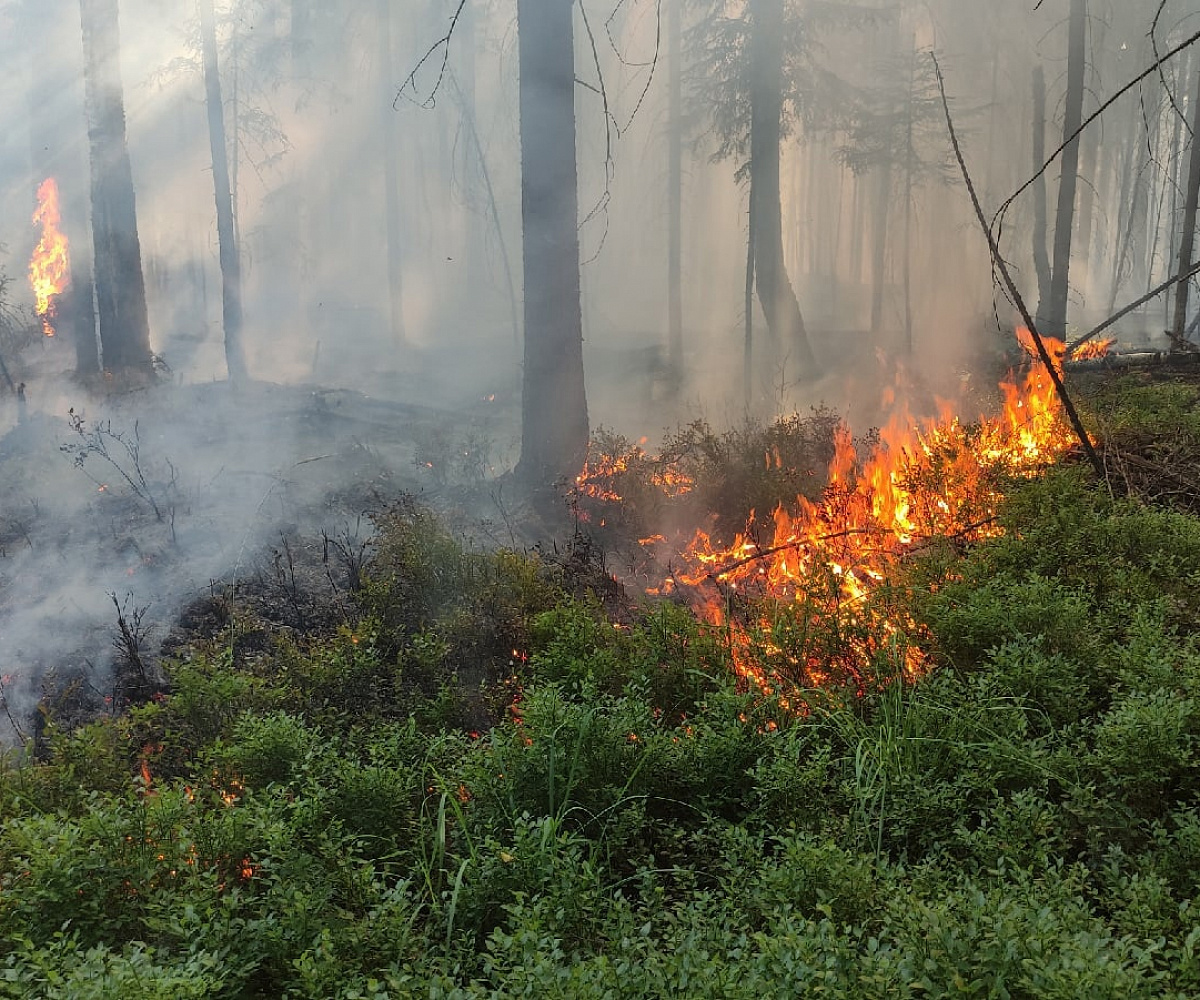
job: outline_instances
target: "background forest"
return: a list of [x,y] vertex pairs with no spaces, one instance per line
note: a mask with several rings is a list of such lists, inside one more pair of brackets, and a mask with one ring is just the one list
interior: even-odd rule
[[0,997],[293,997],[1192,997],[1200,995],[1200,602],[1200,401],[1195,237],[1200,191],[1200,14],[1181,0],[893,0],[556,0],[321,3],[314,0],[0,0],[0,387]]

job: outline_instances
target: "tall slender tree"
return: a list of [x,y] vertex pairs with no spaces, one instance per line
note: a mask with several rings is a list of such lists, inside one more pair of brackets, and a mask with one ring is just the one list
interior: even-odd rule
[[667,126],[668,158],[667,192],[668,206],[668,264],[667,283],[668,305],[668,357],[672,372],[678,377],[682,370],[683,338],[682,293],[682,157],[683,135],[682,82],[682,10],[683,0],[667,0],[668,121]]
[[780,159],[784,109],[784,0],[751,0],[749,10],[750,32],[748,49],[751,67],[749,161],[750,197],[755,234],[753,248],[758,299],[773,339],[787,352],[794,352],[794,361],[802,372],[811,375],[816,365],[800,306],[786,269],[783,246]]
[[1051,268],[1048,250],[1048,208],[1046,178],[1041,168],[1045,161],[1046,93],[1044,67],[1039,63],[1033,70],[1032,169],[1036,172],[1033,187],[1033,206],[1034,214],[1032,234],[1033,245],[1032,249],[1034,266],[1040,301],[1049,302],[1051,295]]
[[589,431],[583,360],[580,284],[572,0],[518,0],[519,84],[524,285],[524,362],[522,408],[522,450],[516,473],[528,485],[544,485],[578,473],[586,456]]
[[[1193,115],[1191,149],[1180,243],[1178,275],[1186,274],[1193,267],[1197,218],[1200,207],[1200,59],[1195,59],[1196,68],[1195,75],[1196,80],[1192,111]],[[1180,281],[1176,287],[1174,316],[1172,325],[1171,336],[1176,345],[1182,344],[1185,332],[1190,287],[1191,281]]]
[[222,313],[227,370],[231,383],[243,380],[247,373],[242,341],[243,319],[241,271],[240,255],[235,229],[229,167],[229,160],[218,58],[213,0],[199,0],[202,50],[206,96],[206,107],[215,192],[219,258],[222,277]]
[[1038,317],[1043,332],[1059,337],[1066,336],[1071,255],[1080,153],[1080,139],[1076,135],[1082,122],[1086,60],[1087,0],[1071,0],[1069,26],[1066,99],[1064,109],[1063,134],[1066,145],[1062,157],[1053,245],[1050,297],[1039,304]]
[[385,191],[384,205],[386,244],[387,281],[391,335],[398,347],[404,345],[406,338],[403,310],[402,282],[403,278],[400,189],[395,123],[390,95],[394,88],[391,0],[377,0],[377,22],[379,71],[383,81],[381,100],[380,140],[383,148],[383,183]]
[[128,152],[120,64],[120,41],[117,0],[80,0],[90,155],[95,279],[103,366],[108,370],[149,371],[152,365],[148,317],[131,166]]

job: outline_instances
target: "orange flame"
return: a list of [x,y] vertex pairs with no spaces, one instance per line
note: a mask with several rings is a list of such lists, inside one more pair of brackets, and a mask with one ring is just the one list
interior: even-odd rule
[[1071,354],[1071,360],[1089,360],[1103,358],[1108,356],[1112,347],[1116,342],[1115,338],[1099,341],[1093,340],[1085,342]]
[[42,235],[30,261],[29,270],[30,282],[35,295],[35,312],[42,320],[45,336],[54,336],[55,332],[52,322],[57,313],[56,298],[63,293],[70,283],[70,264],[68,240],[58,227],[61,221],[58,184],[53,178],[48,178],[39,187],[37,193],[38,206],[33,215],[33,224],[41,226]]
[[[994,534],[1000,475],[1027,475],[1060,457],[1074,442],[1047,371],[1037,362],[1020,385],[1011,377],[1002,384],[1003,413],[974,427],[963,426],[944,404],[938,418],[915,423],[892,393],[893,418],[880,433],[877,449],[860,461],[848,429],[838,431],[825,494],[816,504],[799,496],[793,509],[776,509],[770,541],[753,536],[754,516],[728,546],[717,545],[700,530],[682,555],[683,566],[659,592],[680,583],[699,589],[706,619],[727,630],[734,667],[741,677],[788,709],[804,710],[804,690],[839,680],[863,690],[869,667],[889,646],[905,676],[912,678],[924,671],[924,656],[908,639],[916,630],[910,619],[875,598],[905,555],[936,538],[974,539]],[[824,622],[842,639],[835,647],[813,648],[806,629],[802,638],[773,611],[790,605],[809,624]],[[751,605],[749,620],[731,611],[733,594],[769,599]],[[1061,358],[1065,347],[1060,342],[1046,340],[1052,357]],[[1022,330],[1017,335],[1028,348],[1029,334]]]

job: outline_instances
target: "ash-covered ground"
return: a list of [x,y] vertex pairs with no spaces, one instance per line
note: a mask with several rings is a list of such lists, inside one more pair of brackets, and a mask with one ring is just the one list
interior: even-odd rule
[[430,369],[391,374],[389,399],[353,389],[253,382],[235,390],[226,382],[184,384],[166,371],[151,385],[82,384],[53,372],[69,365],[65,344],[37,345],[17,373],[27,380],[25,405],[6,392],[0,406],[0,571],[0,668],[5,712],[0,713],[0,741],[36,726],[37,703],[57,699],[65,716],[120,702],[129,669],[128,631],[134,635],[153,686],[160,654],[174,650],[184,630],[203,629],[202,607],[220,594],[257,594],[298,629],[321,610],[311,597],[323,588],[333,604],[348,586],[347,575],[370,547],[371,515],[403,495],[420,495],[451,522],[469,526],[481,544],[513,543],[504,484],[493,477],[512,465],[517,440],[513,393],[502,377],[488,393],[451,394]]

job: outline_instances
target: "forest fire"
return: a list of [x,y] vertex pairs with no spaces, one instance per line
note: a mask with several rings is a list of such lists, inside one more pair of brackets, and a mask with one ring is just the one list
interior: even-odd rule
[[1087,341],[1071,353],[1070,359],[1076,361],[1092,360],[1107,357],[1116,342],[1115,338]]
[[55,336],[53,321],[57,312],[56,298],[66,290],[70,282],[70,264],[68,239],[59,229],[61,218],[58,185],[54,178],[47,178],[39,187],[37,193],[38,204],[33,216],[33,224],[41,226],[42,234],[29,264],[29,279],[35,295],[35,310],[42,323],[45,336]]
[[[916,423],[893,398],[894,415],[871,454],[860,457],[848,429],[838,430],[826,491],[816,503],[799,496],[791,509],[777,508],[771,538],[755,537],[753,513],[748,528],[724,546],[702,531],[697,533],[678,558],[677,568],[658,593],[684,586],[708,622],[726,629],[737,673],[787,708],[803,709],[803,691],[835,682],[864,692],[883,658],[910,678],[924,671],[924,656],[913,642],[913,624],[893,609],[887,592],[901,558],[939,539],[974,540],[997,532],[994,522],[1003,477],[1028,474],[1061,456],[1074,442],[1047,371],[1037,363],[1020,384],[1011,377],[1002,384],[1003,412],[972,426],[964,425],[944,407],[938,418]],[[1062,356],[1063,344],[1048,342],[1053,357]],[[1028,349],[1028,332],[1017,334]]]

